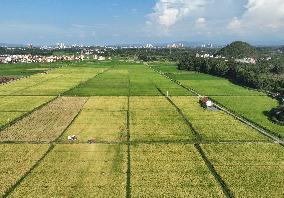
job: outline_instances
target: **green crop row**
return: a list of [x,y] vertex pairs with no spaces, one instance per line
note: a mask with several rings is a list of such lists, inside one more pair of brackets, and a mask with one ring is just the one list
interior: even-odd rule
[[99,76],[95,77],[92,79],[67,92],[66,95],[91,96],[126,96],[129,94],[132,96],[155,96],[160,95],[157,86],[165,92],[168,91],[170,95],[191,95],[191,94],[177,85],[173,83],[169,80],[158,74],[146,66],[141,64],[128,64],[130,63],[122,65],[116,65],[111,69]]

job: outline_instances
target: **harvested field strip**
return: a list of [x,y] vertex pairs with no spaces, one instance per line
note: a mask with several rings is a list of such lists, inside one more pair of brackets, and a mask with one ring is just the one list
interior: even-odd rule
[[202,159],[198,154],[193,145],[185,145],[181,144],[175,145],[171,144],[165,145],[158,145],[154,144],[150,145],[132,145],[131,150],[131,176],[132,196],[135,197],[210,197],[225,197],[221,189],[210,173]]
[[178,140],[190,140],[195,139],[191,131],[185,123],[178,113],[175,108],[173,108],[163,96],[157,97],[130,97],[130,110],[131,108],[130,117],[131,141],[145,141]]
[[32,113],[38,109],[57,98],[53,97],[44,97],[40,96],[39,98],[33,96],[31,100],[30,98],[30,102],[26,101],[21,97],[16,100],[14,99],[12,95],[11,101],[13,101],[9,107],[7,105],[6,107],[12,109],[10,110],[16,109],[19,107],[17,106],[23,102],[24,104],[21,105],[26,106],[21,110],[31,110],[29,111],[0,111],[0,116],[1,114],[0,121],[0,134],[2,130],[12,125],[26,116],[27,116]]
[[127,97],[91,97],[88,101],[84,106],[80,114],[74,121],[60,139],[59,142],[68,142],[67,136],[74,135],[79,139],[74,143],[78,142],[82,143],[92,139],[96,141],[105,141],[116,142],[126,141],[127,135],[126,123],[127,109]]
[[173,102],[181,109],[188,118],[192,124],[195,129],[199,132],[204,140],[210,141],[210,140],[214,141],[218,140],[219,141],[234,141],[232,140],[239,141],[265,141],[263,140],[271,141],[264,136],[260,134],[254,129],[237,120],[231,116],[222,111],[211,111],[203,108],[199,103],[197,97],[172,97]]
[[201,146],[214,167],[230,188],[236,197],[283,197],[284,193],[284,185],[283,181],[284,169],[284,157],[283,148],[277,144],[239,144],[235,145],[229,144],[227,145],[213,144]]
[[48,151],[48,145],[30,144],[0,144],[0,197],[4,197],[9,193],[22,177],[24,177],[44,154],[44,153]]
[[36,169],[34,169],[13,192],[10,197],[22,197],[23,193],[27,197],[36,197],[40,194],[43,197],[99,197],[125,197],[126,175],[126,147],[122,145],[80,145],[70,144],[68,145],[56,145],[55,147]]
[[78,113],[83,106],[87,99],[85,98],[60,97],[55,100],[30,114],[9,127],[4,129],[0,134],[0,141],[37,141],[41,142],[44,141],[49,142],[55,140],[65,129]]

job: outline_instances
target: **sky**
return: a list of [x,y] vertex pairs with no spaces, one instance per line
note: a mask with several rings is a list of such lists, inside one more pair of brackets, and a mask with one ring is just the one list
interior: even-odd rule
[[98,45],[111,44],[162,43],[182,41],[193,42],[211,42],[221,44],[229,43],[235,40],[241,40],[258,44],[284,44],[284,0],[0,0],[0,43],[20,44],[49,45],[58,43]]

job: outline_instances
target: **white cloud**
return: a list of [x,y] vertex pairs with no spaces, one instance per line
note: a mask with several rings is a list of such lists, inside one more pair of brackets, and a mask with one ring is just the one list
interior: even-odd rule
[[209,0],[158,0],[158,1],[155,6],[153,12],[148,16],[150,21],[154,24],[159,25],[164,28],[167,29],[171,28],[174,25],[179,21],[188,16],[193,15],[199,12],[210,2],[212,1]]
[[273,32],[280,36],[284,31],[284,0],[249,0],[245,7],[246,9],[242,16],[233,18],[228,26],[229,30],[237,33],[244,34],[248,34],[252,35],[256,34],[260,35],[261,34],[270,34]]

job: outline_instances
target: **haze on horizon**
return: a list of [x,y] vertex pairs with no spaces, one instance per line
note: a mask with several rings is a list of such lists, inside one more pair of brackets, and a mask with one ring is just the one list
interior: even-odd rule
[[0,0],[1,11],[0,14],[0,43],[6,43],[23,44],[32,43],[36,45],[54,44],[59,42],[63,42],[69,44],[106,44],[157,43],[177,41],[186,41],[190,42],[203,41],[209,41],[222,44],[237,40],[241,40],[257,44],[275,44],[284,45],[284,0],[278,0],[199,0],[110,0],[106,1],[96,0],[43,0],[39,1],[33,0]]

